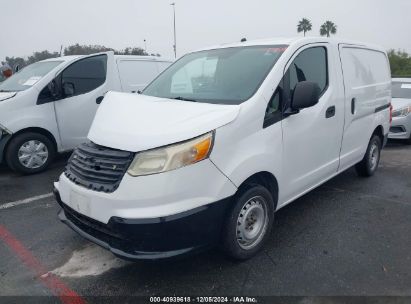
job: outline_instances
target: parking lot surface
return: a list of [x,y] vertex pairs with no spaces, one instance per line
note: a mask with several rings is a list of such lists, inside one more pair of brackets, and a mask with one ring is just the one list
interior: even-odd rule
[[32,176],[20,176],[2,167],[0,173],[0,295],[49,295],[70,292],[76,296],[113,295],[129,296],[134,295],[150,296],[155,295],[248,295],[253,296],[274,295],[315,296],[348,295],[411,295],[411,147],[395,143],[388,146],[383,152],[379,170],[373,178],[358,178],[353,168],[348,170],[284,208],[277,213],[272,236],[264,250],[253,259],[240,263],[228,260],[216,249],[186,259],[144,263],[130,263],[117,259],[110,253],[83,239],[59,221],[56,215],[59,208],[51,195],[52,183],[63,170],[67,156],[60,157],[48,172]]

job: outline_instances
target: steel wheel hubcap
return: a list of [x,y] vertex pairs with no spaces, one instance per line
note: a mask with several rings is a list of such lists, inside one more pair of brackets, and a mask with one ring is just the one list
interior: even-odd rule
[[379,154],[379,150],[377,145],[375,144],[374,143],[371,147],[370,152],[370,168],[372,171],[375,170],[378,164]]
[[246,202],[241,210],[239,215],[237,219],[237,241],[240,247],[244,249],[250,249],[256,246],[261,240],[264,236],[265,232],[267,228],[268,221],[267,206],[266,200],[261,196],[257,196],[250,199]]
[[34,169],[38,168],[44,165],[47,161],[49,153],[48,152],[47,146],[43,143],[37,140],[31,140],[26,142],[22,145],[18,151],[18,157],[19,161],[23,166],[27,168]]

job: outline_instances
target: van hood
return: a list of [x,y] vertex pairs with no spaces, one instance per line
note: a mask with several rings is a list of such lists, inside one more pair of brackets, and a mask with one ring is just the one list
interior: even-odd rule
[[236,118],[240,109],[240,105],[220,105],[204,103],[199,103],[125,93],[109,92],[105,96],[104,100],[98,110],[88,135],[89,139],[97,144],[112,148],[134,152],[142,151],[190,139],[203,134],[227,124]]
[[12,98],[13,97],[18,93],[16,92],[0,92],[0,101],[1,101]]

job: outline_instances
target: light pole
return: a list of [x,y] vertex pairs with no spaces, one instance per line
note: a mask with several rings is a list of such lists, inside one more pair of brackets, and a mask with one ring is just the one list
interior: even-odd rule
[[177,57],[177,53],[176,38],[176,23],[175,6],[175,2],[172,2],[174,3],[169,4],[173,6],[174,22],[174,43],[173,47],[175,56],[175,58]]
[[147,54],[147,46],[146,39],[144,39],[145,51]]

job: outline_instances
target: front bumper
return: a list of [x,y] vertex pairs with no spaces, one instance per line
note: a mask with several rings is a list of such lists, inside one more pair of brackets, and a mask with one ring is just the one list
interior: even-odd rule
[[145,219],[126,219],[112,216],[107,224],[102,223],[81,214],[77,212],[62,202],[58,190],[54,189],[55,198],[62,208],[58,214],[61,221],[85,238],[110,251],[118,257],[129,260],[152,260],[170,258],[197,252],[206,249],[219,241],[221,233],[223,222],[230,204],[229,198],[182,213],[170,216]]
[[195,164],[164,173],[138,177],[132,177],[126,173],[123,177],[118,188],[113,193],[108,193],[92,190],[77,184],[67,178],[63,172],[58,181],[54,185],[59,192],[61,199],[67,206],[88,217],[103,223],[107,224],[111,217],[115,217],[137,219],[158,218],[177,214],[219,201],[235,194],[237,189],[229,179],[219,171],[215,165],[208,159]]
[[411,113],[410,115],[403,117],[394,117],[391,125],[389,135],[388,137],[391,139],[409,139],[411,136]]

